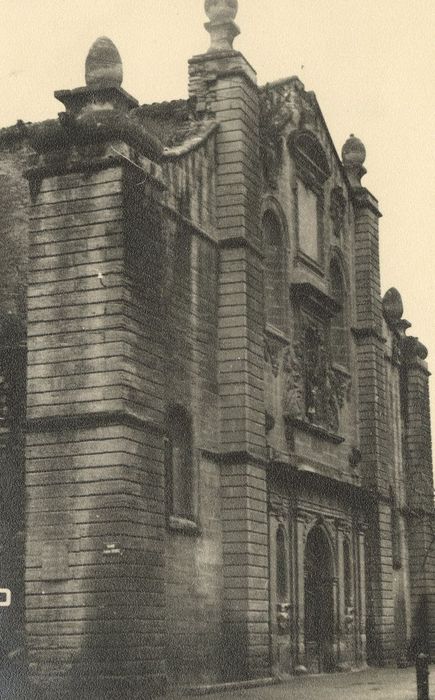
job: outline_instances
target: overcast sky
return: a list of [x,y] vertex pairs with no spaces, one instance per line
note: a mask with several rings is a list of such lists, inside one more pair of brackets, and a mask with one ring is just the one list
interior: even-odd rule
[[[351,131],[363,140],[367,149],[365,185],[379,200],[381,211],[381,256],[383,292],[395,285],[404,297],[405,317],[414,324],[408,333],[416,335],[430,348],[429,362],[435,371],[435,234],[434,227],[435,175],[434,82],[435,70],[435,0],[239,0],[238,22],[242,33],[235,43],[256,69],[260,84],[296,73],[305,85],[316,94],[338,152]],[[10,125],[18,119],[36,121],[55,116],[63,108],[53,97],[54,90],[84,85],[84,63],[89,46],[100,35],[109,35],[119,48],[124,64],[124,88],[144,103],[187,96],[187,58],[206,50],[209,45],[202,0],[0,0],[0,126]],[[432,385],[432,421],[435,426],[435,381]]]

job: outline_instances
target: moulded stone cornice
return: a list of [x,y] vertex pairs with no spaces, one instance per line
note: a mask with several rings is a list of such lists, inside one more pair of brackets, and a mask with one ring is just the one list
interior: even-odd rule
[[310,308],[322,316],[332,316],[340,310],[341,306],[336,300],[309,282],[300,282],[291,284],[291,296],[306,308]]
[[160,161],[163,149],[161,142],[138,122],[130,118],[126,114],[113,110],[95,110],[76,117],[70,113],[61,113],[58,120],[51,120],[30,126],[28,130],[30,144],[37,153],[46,153],[67,149],[73,146],[104,143],[112,140],[125,142],[142,154],[154,161]]
[[379,218],[381,218],[382,214],[379,209],[378,204],[378,200],[371,194],[369,190],[363,187],[353,187],[351,189],[353,197],[352,197],[354,205],[357,209],[362,209],[367,208]]

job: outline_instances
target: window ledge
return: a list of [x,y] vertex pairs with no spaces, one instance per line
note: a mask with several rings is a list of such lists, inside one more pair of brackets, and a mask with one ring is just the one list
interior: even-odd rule
[[314,272],[321,277],[325,277],[325,274],[323,260],[319,261],[312,258],[307,254],[302,251],[299,246],[297,253],[297,262],[301,263],[310,268]]
[[201,531],[197,523],[189,519],[184,518],[177,516],[171,515],[168,520],[168,526],[170,530],[181,532],[191,535],[199,535]]
[[342,444],[345,440],[345,438],[332,432],[327,429],[305,420],[298,418],[287,418],[287,422],[294,426],[302,431],[316,435],[316,436],[337,444]]

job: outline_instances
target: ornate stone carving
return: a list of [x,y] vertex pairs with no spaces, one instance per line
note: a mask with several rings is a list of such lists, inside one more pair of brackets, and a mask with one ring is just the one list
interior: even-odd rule
[[333,232],[337,239],[340,235],[343,227],[344,217],[346,209],[346,200],[343,194],[343,191],[341,187],[334,187],[331,192],[330,205],[330,214],[333,225]]
[[428,352],[427,348],[421,343],[417,337],[411,336],[407,336],[404,340],[404,353],[408,361],[412,361],[418,358],[424,360],[427,358]]
[[269,498],[269,512],[274,515],[281,524],[287,524],[289,517],[289,505],[288,500],[276,494],[271,494]]
[[301,96],[301,104],[300,121],[299,126],[300,128],[307,127],[311,127],[315,128],[318,124],[318,109],[315,94],[312,92],[304,92]]
[[284,383],[284,390],[283,413],[286,417],[300,419],[304,417],[304,384],[301,345],[297,342],[285,350],[283,359]]
[[339,428],[339,416],[350,389],[350,376],[332,366],[330,355],[327,350],[325,334],[325,328],[314,324],[309,324],[303,328],[303,343],[295,343],[293,347],[288,349],[284,356],[283,368],[286,375],[284,394],[283,414],[288,419],[306,419],[311,423],[336,433]]
[[336,433],[339,428],[339,419],[340,411],[343,407],[345,398],[349,398],[350,382],[350,378],[339,370],[329,366],[327,376],[326,392],[328,398],[327,427]]
[[394,335],[392,341],[392,349],[391,360],[394,365],[400,366],[401,362],[402,348],[401,349],[402,342],[401,344],[401,339]]
[[359,465],[361,461],[362,457],[361,451],[357,448],[353,446],[349,454],[349,463],[352,468],[356,469]]
[[6,422],[8,417],[8,401],[9,387],[5,377],[0,374],[0,426]]
[[270,432],[274,428],[275,424],[275,419],[273,415],[267,411],[265,413],[265,426],[266,434]]
[[277,603],[277,621],[278,631],[283,634],[284,633],[288,633],[290,626],[290,610],[291,606],[287,603]]
[[308,536],[309,531],[314,527],[317,521],[317,516],[314,514],[306,512],[298,508],[297,515],[297,519],[303,526],[303,541],[305,542]]
[[294,78],[286,82],[273,87],[268,85],[263,89],[260,95],[260,151],[263,167],[263,172],[266,184],[272,189],[277,188],[277,179],[281,168],[283,148],[283,131],[286,124],[290,122],[295,126],[299,126],[301,110],[300,101],[300,93],[303,88],[302,84],[298,79]]
[[274,343],[273,341],[266,337],[264,339],[264,355],[265,361],[271,365],[272,369],[273,376],[277,377],[279,372],[280,358],[280,347],[278,343]]

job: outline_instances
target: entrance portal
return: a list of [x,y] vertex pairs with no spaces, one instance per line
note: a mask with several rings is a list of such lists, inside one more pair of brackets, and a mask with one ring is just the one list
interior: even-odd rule
[[309,671],[326,672],[334,670],[335,662],[333,651],[334,621],[333,574],[333,564],[331,548],[326,535],[320,526],[316,526],[309,533],[306,544],[304,569],[305,591],[305,649],[306,657],[305,662]]

